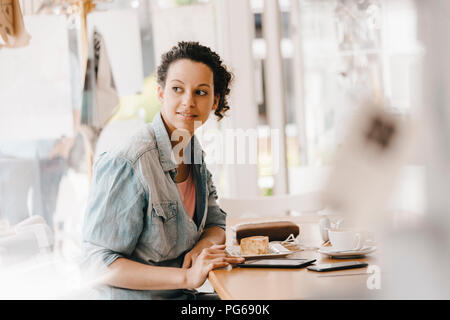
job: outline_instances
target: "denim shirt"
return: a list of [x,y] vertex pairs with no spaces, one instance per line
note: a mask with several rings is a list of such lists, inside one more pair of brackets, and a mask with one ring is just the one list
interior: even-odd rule
[[[206,168],[203,150],[194,135],[185,151],[185,158],[189,157],[194,160],[192,165],[196,190],[196,208],[193,220],[186,212],[175,181],[177,166],[173,160],[171,143],[159,112],[152,123],[148,124],[123,145],[115,149],[101,154],[94,165],[92,184],[83,225],[83,251],[82,270],[100,271],[108,266],[119,257],[124,257],[144,264],[156,266],[181,267],[185,255],[198,241],[204,230],[212,226],[218,226],[225,229],[226,214],[218,207],[216,190],[213,184],[211,174]],[[187,299],[190,290],[131,290],[104,285],[100,285],[95,288],[99,294],[98,298],[111,299]]]

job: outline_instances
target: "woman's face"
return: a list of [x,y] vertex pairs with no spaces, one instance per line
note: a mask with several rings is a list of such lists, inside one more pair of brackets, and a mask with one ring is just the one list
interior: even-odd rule
[[211,111],[216,109],[219,101],[219,95],[214,96],[214,91],[213,72],[207,65],[187,59],[180,59],[170,64],[166,77],[165,87],[158,86],[158,96],[162,103],[161,115],[170,134],[177,129],[183,129],[188,131],[192,136],[197,128],[207,121]]

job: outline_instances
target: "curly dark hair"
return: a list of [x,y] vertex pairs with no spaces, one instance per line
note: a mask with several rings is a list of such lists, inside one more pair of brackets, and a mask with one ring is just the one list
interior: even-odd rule
[[207,65],[213,71],[214,87],[214,95],[219,94],[219,103],[214,113],[218,118],[218,122],[222,119],[226,112],[230,108],[227,100],[227,96],[230,92],[230,87],[233,76],[233,74],[227,70],[226,66],[222,62],[220,56],[208,47],[201,45],[197,42],[184,42],[179,42],[179,43],[161,56],[161,62],[157,70],[157,78],[158,84],[164,88],[166,82],[167,74],[170,64],[181,59],[187,59]]

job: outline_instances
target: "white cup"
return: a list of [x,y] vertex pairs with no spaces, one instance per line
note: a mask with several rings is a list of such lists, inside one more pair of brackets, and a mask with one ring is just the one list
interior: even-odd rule
[[363,232],[351,230],[341,229],[343,230],[333,230],[329,229],[328,234],[330,242],[334,250],[338,251],[357,250],[361,250],[365,243],[365,235]]

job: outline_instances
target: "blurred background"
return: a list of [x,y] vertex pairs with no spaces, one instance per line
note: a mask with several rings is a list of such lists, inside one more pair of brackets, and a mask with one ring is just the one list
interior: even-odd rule
[[[237,198],[290,195],[323,190],[333,164],[333,157],[347,137],[350,119],[356,114],[364,101],[381,102],[384,111],[399,121],[416,119],[419,134],[415,136],[411,150],[395,168],[399,176],[385,198],[390,213],[384,226],[402,231],[405,236],[439,234],[440,239],[428,238],[431,248],[438,242],[448,255],[448,223],[446,198],[449,117],[446,107],[448,99],[445,88],[449,82],[445,73],[449,48],[441,38],[448,26],[444,13],[450,13],[450,5],[444,1],[382,0],[133,0],[97,1],[67,0],[20,0],[25,30],[31,37],[27,45],[12,48],[0,41],[0,103],[0,236],[11,234],[13,227],[35,216],[40,216],[49,228],[38,231],[53,235],[39,243],[38,252],[56,252],[69,262],[79,255],[84,210],[89,192],[92,164],[99,153],[125,139],[141,126],[151,121],[160,108],[156,93],[155,73],[161,54],[181,40],[198,41],[218,52],[234,75],[229,115],[218,123],[212,116],[200,136],[205,152],[217,153],[217,137],[242,129],[249,139],[256,138],[257,154],[240,164],[217,156],[209,162],[220,197]],[[448,292],[430,279],[429,292],[439,297],[446,296]],[[107,98],[93,98],[93,83],[106,93]],[[94,66],[105,74],[108,81],[103,83],[93,75]],[[392,297],[414,295],[406,289],[392,292]],[[108,109],[98,108],[102,99],[107,100]],[[94,29],[101,35],[102,41],[93,39]],[[77,272],[69,264],[63,272]]]

